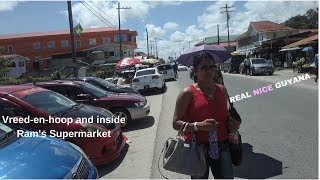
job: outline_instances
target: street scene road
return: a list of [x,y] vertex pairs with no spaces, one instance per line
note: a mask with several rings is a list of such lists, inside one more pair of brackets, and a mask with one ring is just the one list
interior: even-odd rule
[[[235,178],[284,178],[288,179],[295,178],[306,178],[310,179],[317,178],[318,160],[318,87],[311,74],[311,79],[306,80],[259,95],[233,103],[242,117],[243,121],[241,125],[240,132],[242,136],[243,146],[243,161],[241,165],[234,168]],[[158,160],[165,140],[170,137],[175,137],[176,133],[172,127],[172,120],[176,98],[180,91],[192,83],[188,71],[183,71],[179,73],[179,79],[176,81],[167,82],[167,90],[164,94],[147,96],[148,101],[151,105],[151,113],[149,118],[132,124],[125,133],[129,139],[128,148],[124,151],[120,161],[117,161],[110,166],[99,168],[100,178],[163,178],[159,172],[158,167]],[[276,71],[273,76],[249,76],[224,73],[223,77],[230,96],[234,96],[247,91],[251,92],[255,88],[261,87],[301,75],[288,70]],[[171,178],[190,178],[180,174],[172,173],[160,168],[164,176]]]

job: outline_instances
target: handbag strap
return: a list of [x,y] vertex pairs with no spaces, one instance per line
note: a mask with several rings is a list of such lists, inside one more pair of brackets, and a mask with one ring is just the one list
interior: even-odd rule
[[[166,146],[164,144],[164,146],[159,156],[158,161],[158,168],[159,172],[163,178],[168,179],[169,179],[169,178],[163,175],[160,168],[160,161],[163,154]],[[168,138],[166,141],[166,143],[169,139],[173,139],[172,138]]]
[[177,137],[180,138],[182,137],[189,123],[185,122],[183,122],[183,123],[178,132],[178,133]]

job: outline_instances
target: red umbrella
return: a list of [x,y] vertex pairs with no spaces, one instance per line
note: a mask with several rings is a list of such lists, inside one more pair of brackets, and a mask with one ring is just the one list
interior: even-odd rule
[[140,62],[140,59],[136,58],[124,58],[124,59],[119,61],[115,66],[116,69],[117,67],[117,69],[126,67],[130,66],[134,66]]

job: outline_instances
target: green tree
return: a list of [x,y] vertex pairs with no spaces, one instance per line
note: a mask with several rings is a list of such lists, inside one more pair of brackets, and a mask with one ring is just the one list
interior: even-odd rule
[[318,8],[314,9],[310,9],[303,15],[298,15],[290,18],[286,21],[283,24],[292,28],[299,29],[317,29],[318,27]]
[[0,47],[0,76],[1,78],[4,74],[5,73],[9,71],[10,61],[9,63],[9,58],[7,58],[1,57],[1,56],[5,49],[4,47]]

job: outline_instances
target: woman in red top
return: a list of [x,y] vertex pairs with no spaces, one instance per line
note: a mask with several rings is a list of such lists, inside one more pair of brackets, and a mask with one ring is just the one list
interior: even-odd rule
[[185,136],[184,137],[186,141],[191,140],[191,132],[195,133],[198,144],[205,144],[208,148],[209,144],[209,131],[217,131],[218,143],[218,147],[226,147],[219,151],[219,158],[216,160],[211,159],[208,154],[208,166],[203,177],[190,177],[192,178],[199,179],[208,178],[209,174],[209,165],[215,179],[221,179],[225,178],[229,179],[234,178],[233,173],[233,168],[228,146],[228,130],[235,130],[239,128],[239,123],[234,120],[228,120],[227,97],[226,89],[221,85],[215,84],[214,79],[216,67],[213,57],[208,52],[201,52],[194,56],[193,63],[193,69],[190,76],[194,81],[195,83],[184,89],[179,95],[177,99],[173,120],[173,128],[178,131],[184,122],[188,122],[189,124],[186,130]]

